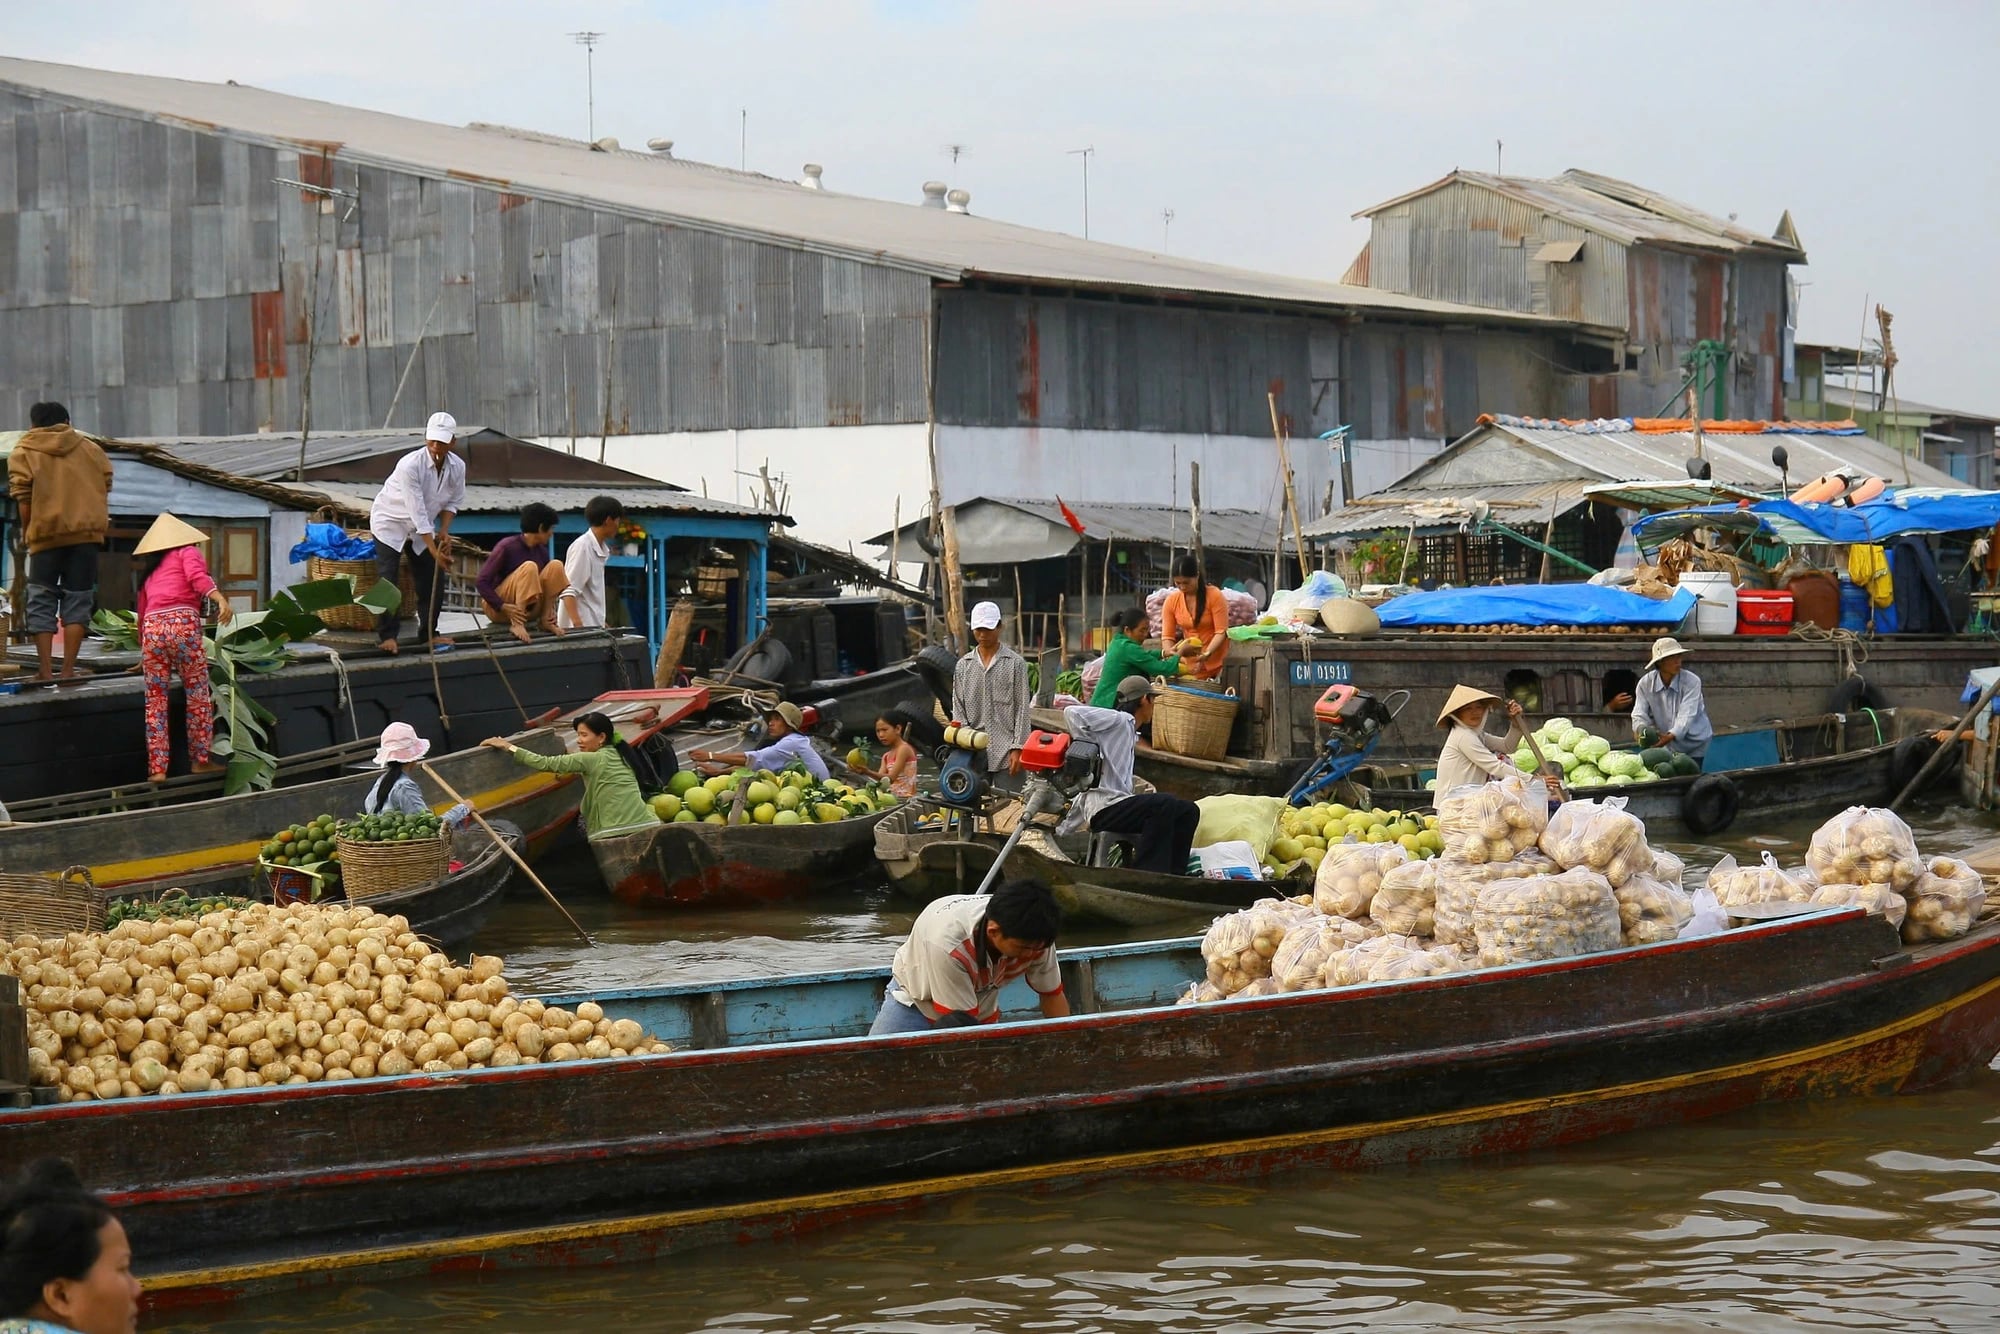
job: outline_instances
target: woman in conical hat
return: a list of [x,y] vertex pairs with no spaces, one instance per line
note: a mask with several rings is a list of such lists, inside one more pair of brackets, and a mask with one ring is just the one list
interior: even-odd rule
[[144,708],[149,782],[160,783],[166,778],[170,757],[166,697],[171,676],[178,675],[185,691],[187,744],[193,772],[219,772],[211,757],[214,716],[202,623],[204,605],[213,602],[219,624],[230,621],[234,612],[208,571],[201,549],[208,535],[169,513],[161,513],[133,551],[141,560],[142,581],[137,602],[145,692]]
[[[1497,753],[1486,738],[1483,728],[1489,708],[1503,703],[1496,695],[1461,683],[1452,692],[1438,718],[1437,725],[1448,733],[1437,764],[1436,791],[1440,796],[1457,787],[1480,784],[1512,775],[1518,771],[1511,758]],[[1522,712],[1519,702],[1507,701],[1504,706],[1510,718],[1518,719]]]

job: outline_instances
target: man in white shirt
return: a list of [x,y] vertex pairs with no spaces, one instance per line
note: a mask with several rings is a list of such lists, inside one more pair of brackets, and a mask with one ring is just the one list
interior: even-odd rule
[[597,496],[587,504],[585,514],[589,528],[570,543],[564,558],[568,587],[560,594],[556,630],[559,635],[569,629],[601,627],[606,624],[606,565],[609,555],[609,544],[624,514],[620,500],[607,496]]
[[1134,776],[1138,727],[1149,723],[1158,687],[1137,675],[1118,684],[1116,710],[1076,704],[1063,710],[1065,725],[1073,739],[1095,743],[1101,755],[1099,784],[1075,797],[1057,832],[1066,834],[1084,830],[1133,835],[1132,867],[1176,876],[1187,874],[1193,839],[1200,821],[1200,809],[1193,802],[1161,792],[1135,793]]
[[896,952],[882,1005],[870,1029],[870,1036],[928,1032],[946,1028],[998,1023],[1000,993],[1009,982],[1022,977],[1037,994],[1042,1016],[1057,1019],[1070,1013],[1053,947],[1060,924],[1059,910],[1047,885],[1018,879],[999,885],[990,896],[958,895],[935,900],[918,915],[907,941]]
[[[408,560],[418,604],[421,640],[435,647],[449,645],[450,639],[435,634],[442,579],[452,553],[451,522],[465,498],[465,461],[451,449],[457,424],[449,412],[432,413],[426,426],[424,447],[401,458],[375,497],[370,514],[378,579],[394,586],[398,583],[403,561]],[[379,648],[386,653],[397,653],[402,608],[377,618]]]

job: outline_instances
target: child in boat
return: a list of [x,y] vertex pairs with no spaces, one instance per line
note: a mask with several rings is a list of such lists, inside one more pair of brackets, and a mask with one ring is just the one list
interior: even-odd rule
[[[1441,795],[1459,787],[1481,784],[1513,775],[1518,770],[1512,759],[1496,752],[1483,728],[1490,708],[1503,703],[1496,695],[1459,683],[1452,692],[1438,718],[1436,726],[1449,731],[1436,766],[1437,779],[1435,791]],[[1523,713],[1519,702],[1507,701],[1504,706],[1510,719],[1518,720]]]
[[[404,772],[405,766],[423,759],[430,749],[430,742],[417,734],[411,725],[401,722],[390,723],[380,738],[374,763],[384,771],[363,797],[362,815],[375,815],[384,813],[423,814],[432,810],[416,781]],[[447,811],[442,820],[449,826],[463,825],[469,818],[472,809],[469,803],[461,802]]]
[[918,760],[916,749],[906,740],[907,720],[898,712],[893,711],[879,715],[874,724],[875,737],[885,750],[880,766],[872,769],[862,765],[848,764],[851,771],[885,783],[893,794],[904,799],[917,796]]
[[954,895],[934,901],[920,913],[894,959],[891,980],[869,1035],[903,1034],[999,1022],[999,993],[1012,979],[1023,978],[1038,995],[1041,1014],[1052,1019],[1070,1014],[1053,948],[1061,916],[1048,886],[1018,879],[999,885],[991,895]]

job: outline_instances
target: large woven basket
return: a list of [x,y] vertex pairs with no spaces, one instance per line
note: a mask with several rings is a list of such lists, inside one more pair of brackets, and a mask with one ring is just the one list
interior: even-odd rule
[[727,595],[729,581],[739,577],[739,570],[732,566],[699,566],[696,571],[694,589],[696,596],[718,601]]
[[1201,759],[1218,760],[1225,756],[1239,700],[1233,691],[1222,693],[1168,684],[1155,699],[1152,720],[1152,745],[1163,752]]
[[[314,580],[345,576],[353,581],[354,594],[357,598],[379,581],[374,560],[335,560],[315,556],[307,559],[308,578]],[[327,609],[318,613],[329,628],[347,630],[373,630],[376,614],[364,607],[344,605]],[[416,591],[410,564],[406,559],[399,567],[399,586],[402,598],[401,609],[404,615],[413,614],[416,604]],[[373,538],[371,534],[364,530],[350,533],[351,537]]]
[[0,938],[9,941],[22,934],[57,937],[71,932],[97,932],[105,929],[107,898],[97,887],[87,867],[73,865],[59,875],[0,874]]
[[452,842],[442,830],[435,838],[395,842],[362,842],[343,837],[336,838],[345,890],[350,902],[358,902],[440,880],[449,870]]

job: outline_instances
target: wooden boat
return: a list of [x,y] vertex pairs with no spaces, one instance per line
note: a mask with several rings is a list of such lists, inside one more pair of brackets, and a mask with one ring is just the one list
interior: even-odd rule
[[[1844,907],[1748,926],[1716,936],[1445,977],[1190,1006],[1169,1003],[1202,969],[1194,939],[1065,951],[1060,955],[1072,1018],[880,1038],[863,1037],[884,988],[881,969],[595,995],[608,1014],[634,1018],[683,1049],[665,1055],[0,1111],[0,1170],[53,1154],[74,1160],[121,1214],[155,1304],[220,1299],[264,1286],[348,1283],[397,1273],[648,1259],[692,1242],[757,1239],[978,1188],[1070,1185],[1134,1172],[1237,1178],[1300,1166],[1363,1168],[1541,1148],[1732,1112],[1765,1100],[1920,1091],[1984,1065],[2000,1046],[2000,922],[1989,917],[1959,940],[1904,948],[1884,920]],[[1008,1018],[1034,1016],[1033,998],[1018,982],[1004,999]]]
[[768,825],[720,825],[668,822],[595,836],[588,840],[607,889],[624,903],[655,907],[763,903],[802,896],[816,890],[833,888],[869,870],[873,863],[874,827],[887,811],[826,824]]
[[[343,777],[262,792],[133,811],[0,826],[0,867],[14,874],[57,873],[82,859],[99,886],[108,890],[196,883],[210,876],[250,876],[263,841],[275,830],[324,814],[355,812],[378,774],[372,767]],[[583,788],[577,777],[528,771],[502,752],[476,746],[429,760],[441,777],[486,815],[503,817],[522,828],[527,854],[539,854],[573,827]],[[706,703],[702,690],[614,692],[583,707],[652,715],[654,728],[669,726]],[[543,754],[561,753],[571,744],[571,730],[559,720],[555,725],[515,734],[517,744]],[[449,808],[452,800],[419,771],[411,771],[439,811]]]

